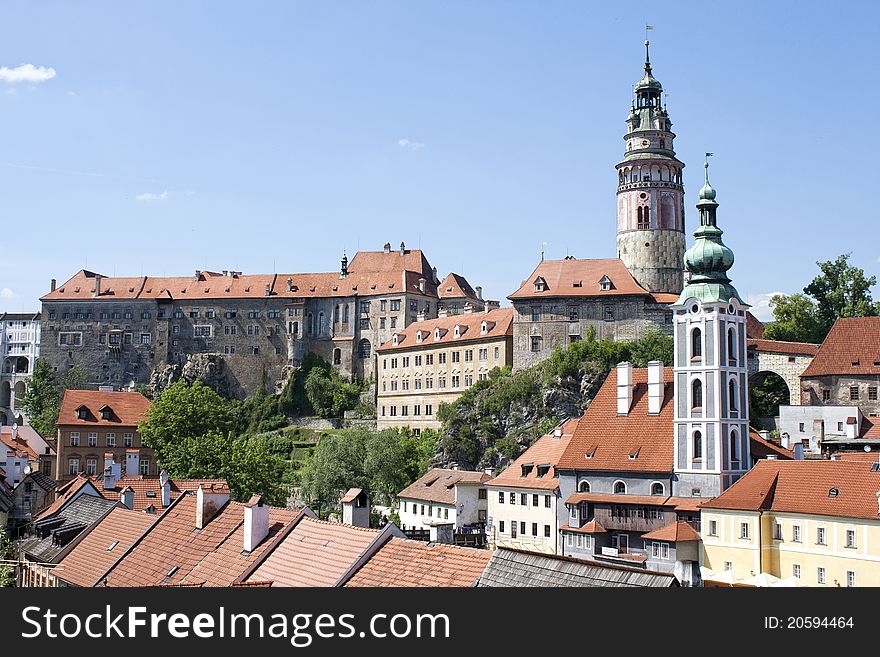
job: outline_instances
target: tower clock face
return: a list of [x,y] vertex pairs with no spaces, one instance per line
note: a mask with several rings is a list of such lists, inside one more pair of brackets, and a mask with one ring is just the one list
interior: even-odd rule
[[645,139],[643,139],[641,143],[643,147],[644,146],[648,146],[649,145],[649,141]]

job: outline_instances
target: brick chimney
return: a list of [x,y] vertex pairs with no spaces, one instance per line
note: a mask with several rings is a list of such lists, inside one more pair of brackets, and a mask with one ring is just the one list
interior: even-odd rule
[[245,553],[250,553],[265,539],[269,531],[269,507],[260,495],[254,494],[247,503],[244,508],[244,536],[243,549]]
[[55,291],[57,286],[57,281],[53,277],[50,281],[50,291],[54,292]]
[[195,529],[203,529],[210,520],[229,500],[229,488],[224,484],[215,484],[207,485],[201,484],[198,489],[196,495],[196,506]]
[[168,507],[170,504],[170,480],[166,470],[162,469],[159,476],[159,481],[161,492],[161,503],[162,507]]
[[664,395],[664,384],[663,380],[664,366],[662,361],[652,361],[648,363],[648,411],[649,415],[658,415],[660,412]]
[[437,314],[438,318],[446,318],[448,315],[448,311],[445,305],[439,305],[438,308],[438,312]]
[[623,362],[618,364],[617,369],[617,414],[625,416],[629,414],[633,398],[632,373],[632,364],[629,362]]
[[400,254],[403,255],[405,254],[405,243],[402,241],[400,244]]
[[139,476],[140,472],[139,470],[140,462],[140,454],[138,449],[128,449],[126,452],[126,467],[125,472],[127,477],[134,477]]
[[473,307],[474,309],[472,302],[468,301],[464,303],[464,305],[463,310],[464,314],[472,314],[473,312]]
[[104,453],[104,466],[102,486],[103,490],[112,490],[116,488],[117,482],[121,475],[121,468],[120,464],[115,463],[114,457],[111,452]]
[[94,296],[99,297],[101,293],[101,287],[102,275],[96,273],[95,280],[95,285]]
[[127,486],[120,492],[120,500],[124,505],[124,506],[130,510],[133,510],[134,506],[134,498],[135,492],[131,486]]
[[482,291],[482,286],[476,286],[475,289],[476,296],[478,300],[483,300]]

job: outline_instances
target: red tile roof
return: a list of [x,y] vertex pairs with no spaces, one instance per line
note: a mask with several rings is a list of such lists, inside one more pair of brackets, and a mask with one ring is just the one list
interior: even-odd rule
[[810,377],[834,375],[880,375],[880,317],[855,317],[853,318],[841,318],[837,320],[820,347],[816,356],[804,372],[802,377]]
[[87,534],[60,563],[53,573],[65,581],[80,587],[91,587],[97,585],[104,572],[157,520],[156,516],[120,508],[115,508],[96,525]]
[[398,494],[398,498],[432,502],[450,505],[455,504],[455,486],[459,484],[481,484],[491,479],[491,475],[478,471],[467,471],[435,468],[430,470],[424,475]]
[[303,516],[276,544],[272,551],[243,581],[272,581],[274,586],[308,586],[327,587],[334,586],[345,573],[378,538],[382,531],[325,521]]
[[[872,464],[855,461],[803,460],[790,461],[762,460],[721,495],[706,503],[703,508],[742,510],[767,510],[814,515],[880,520],[877,493],[880,489],[880,472],[872,471]],[[835,496],[832,489],[838,489]]]
[[23,440],[20,438],[13,439],[11,434],[0,433],[0,442],[6,445],[8,449],[12,451],[17,456],[27,457],[28,461],[33,461],[37,460],[38,456],[34,450]]
[[354,502],[359,495],[364,491],[360,488],[350,488],[342,498],[340,499],[340,503],[347,503]]
[[[112,489],[103,489],[103,480],[95,479],[93,483],[106,499],[117,500],[121,501],[121,491],[129,486],[134,492],[133,508],[137,511],[142,511],[152,506],[159,512],[165,509],[162,505],[161,487],[158,476],[124,476],[116,480],[116,486]],[[200,485],[207,487],[217,483],[226,484],[226,480],[204,479],[170,479],[170,501],[172,502],[185,491],[196,491]]]
[[699,541],[700,537],[696,530],[687,523],[682,521],[677,521],[666,525],[659,529],[643,534],[641,538],[648,540],[657,540],[675,542],[682,542]]
[[607,533],[607,530],[595,519],[594,519],[583,525],[578,527],[567,525],[560,526],[560,531],[575,533],[590,534]]
[[[514,293],[507,297],[512,300],[563,297],[602,297],[626,295],[652,296],[638,284],[620,259],[596,259],[578,260],[573,258],[564,260],[543,260]],[[600,282],[606,275],[611,282],[611,289],[601,290]],[[540,277],[545,283],[543,292],[535,291],[535,283]]]
[[[469,343],[477,340],[494,339],[504,336],[512,336],[513,308],[498,308],[486,312],[480,311],[415,322],[396,332],[398,343],[395,347],[392,338],[378,347],[377,351],[386,352],[411,348],[426,348],[438,345]],[[488,322],[486,335],[481,333],[483,321]],[[455,326],[459,326],[460,338],[455,338]],[[418,342],[417,335],[418,331],[422,331],[422,343]],[[435,329],[440,329],[440,338],[435,340]]]
[[[555,473],[555,467],[570,441],[579,419],[570,419],[561,426],[562,436],[558,438],[554,435],[555,430],[541,437],[518,458],[496,477],[486,482],[486,486],[502,486],[531,489],[554,490],[558,487],[558,477]],[[541,464],[550,466],[542,478],[538,476],[538,468]],[[522,475],[524,464],[533,466],[526,476]]]
[[349,274],[353,273],[370,272],[407,271],[422,274],[427,280],[433,277],[432,267],[422,251],[418,249],[407,249],[401,254],[400,249],[393,249],[387,253],[383,251],[358,251],[347,266]]
[[667,367],[664,371],[664,395],[659,415],[648,415],[647,369],[633,368],[632,373],[634,387],[632,404],[628,416],[617,415],[617,368],[612,370],[582,417],[567,448],[559,460],[559,468],[583,471],[636,472],[673,472],[673,371]]
[[819,349],[820,345],[809,343],[805,343],[758,339],[747,339],[747,349],[765,353],[772,353],[811,356],[815,356]]
[[[80,390],[66,390],[56,424],[60,426],[70,425],[104,427],[135,427],[142,420],[149,409],[152,402],[138,392]],[[102,414],[99,409],[106,405],[112,409],[111,419],[107,420],[102,419]],[[77,408],[84,406],[88,409],[87,419],[78,419]]]
[[774,455],[778,458],[786,460],[790,460],[794,459],[794,453],[780,445],[764,439],[760,435],[757,431],[750,429],[750,453],[753,458],[763,459],[770,455]]
[[465,298],[473,300],[479,300],[475,291],[464,277],[455,273],[449,273],[446,277],[437,287],[438,295],[440,299],[458,298]]
[[834,460],[853,461],[865,463],[876,463],[880,462],[877,451],[866,452],[862,451],[839,451],[831,454],[831,459]]
[[346,587],[468,587],[474,584],[485,568],[491,556],[489,551],[450,545],[432,544],[393,537],[378,550],[346,583]]
[[753,315],[750,311],[746,311],[746,331],[747,339],[759,339],[763,338],[764,330],[764,324]]

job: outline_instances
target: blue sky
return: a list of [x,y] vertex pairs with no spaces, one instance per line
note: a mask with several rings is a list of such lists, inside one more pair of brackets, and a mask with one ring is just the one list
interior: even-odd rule
[[799,291],[816,273],[815,263],[848,251],[870,276],[880,270],[876,181],[877,48],[878,2],[718,2],[630,3],[458,1],[292,2],[58,2],[0,3],[0,226],[0,310],[36,309],[53,276],[61,282],[84,266],[108,275],[186,275],[196,269],[297,272],[336,270],[343,250],[378,249],[387,241],[422,247],[439,273],[462,272],[490,298],[506,298],[533,269],[545,241],[547,258],[615,256],[615,163],[620,159],[632,86],[642,75],[644,24],[650,22],[654,72],[665,88],[685,174],[688,240],[697,220],[695,204],[705,150],[715,152],[710,177],[719,194],[719,223],[737,259],[731,275],[742,296],[757,303],[768,293]]

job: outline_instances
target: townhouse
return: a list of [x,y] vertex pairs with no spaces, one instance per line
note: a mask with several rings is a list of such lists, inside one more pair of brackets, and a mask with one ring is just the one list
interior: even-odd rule
[[424,530],[433,525],[442,524],[451,524],[456,529],[475,527],[483,528],[487,520],[488,504],[486,482],[492,478],[488,473],[469,471],[433,468],[398,494],[401,530]]

